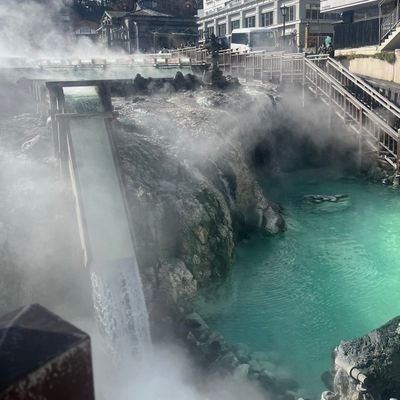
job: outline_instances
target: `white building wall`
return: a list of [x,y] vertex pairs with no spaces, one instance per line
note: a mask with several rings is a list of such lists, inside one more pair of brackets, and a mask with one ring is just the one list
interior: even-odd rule
[[226,0],[204,0],[203,3],[204,14],[206,15],[212,12],[217,11],[223,8],[225,5]]
[[377,0],[321,0],[321,12],[339,11],[343,11],[361,6],[363,7],[376,4],[380,2]]
[[[310,18],[310,8],[319,12],[320,0],[217,0],[204,0],[204,15],[198,20],[199,29],[207,34],[213,31],[218,37],[218,25],[226,23],[226,36],[230,35],[235,20],[236,27],[242,28],[245,27],[245,19],[251,16],[255,16],[255,27],[262,27],[262,13],[273,12],[273,23],[271,27],[276,33],[277,38],[283,37],[283,18],[281,10],[282,5],[289,7],[295,6],[295,13],[291,21],[286,18],[285,25],[285,35],[294,35],[298,46],[304,46],[306,28],[309,33],[316,35],[333,34],[333,20],[329,20],[323,16],[314,19]],[[324,0],[327,1],[339,1],[337,0]]]

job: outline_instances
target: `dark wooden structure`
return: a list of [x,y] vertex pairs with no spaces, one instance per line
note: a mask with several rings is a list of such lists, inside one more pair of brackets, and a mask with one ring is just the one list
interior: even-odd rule
[[178,17],[147,8],[137,8],[134,12],[114,11],[105,11],[101,20],[98,32],[100,40],[108,47],[113,48],[121,48],[130,54],[139,51],[144,53],[149,52],[157,52],[164,48],[174,48],[191,43],[196,43],[198,38],[198,34],[196,22],[194,17]]
[[52,400],[94,400],[94,393],[91,358],[90,339],[88,335],[39,305],[31,305],[10,313],[0,318],[0,400],[22,400],[29,399]]
[[356,48],[365,46],[378,45],[379,43],[379,18],[378,18],[350,23],[342,23],[334,25],[334,47],[338,49],[349,48]]

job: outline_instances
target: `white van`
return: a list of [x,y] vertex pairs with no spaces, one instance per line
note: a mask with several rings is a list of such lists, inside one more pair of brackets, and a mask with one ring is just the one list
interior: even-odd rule
[[234,29],[231,34],[231,43],[230,47],[232,51],[244,52],[264,50],[269,51],[276,51],[276,42],[275,35],[271,28],[263,27],[265,28],[248,28]]

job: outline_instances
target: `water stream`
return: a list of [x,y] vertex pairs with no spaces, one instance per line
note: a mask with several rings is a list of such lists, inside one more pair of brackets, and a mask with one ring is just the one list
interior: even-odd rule
[[[276,375],[292,375],[313,398],[318,398],[324,387],[319,376],[330,368],[330,351],[343,339],[352,339],[378,327],[400,313],[399,271],[400,233],[400,193],[392,188],[344,177],[334,171],[320,170],[310,170],[276,176],[265,181],[265,190],[268,197],[282,204],[288,228],[284,234],[273,238],[255,238],[239,245],[236,262],[229,278],[219,289],[217,295],[208,292],[197,304],[212,327],[221,332],[229,341],[246,343],[255,351],[265,351],[274,365]],[[344,193],[350,197],[342,202],[314,204],[304,201],[303,196],[311,193],[329,194]]]
[[[94,305],[101,330],[107,337],[109,346],[117,360],[128,353],[132,356],[145,355],[151,347],[149,320],[133,240],[133,233],[124,199],[123,187],[118,172],[119,167],[114,155],[108,130],[103,116],[90,116],[69,120],[69,144],[72,161],[72,181],[78,204],[82,240],[91,277]],[[65,88],[66,112],[80,113],[103,112],[103,107],[94,87],[81,87]]]

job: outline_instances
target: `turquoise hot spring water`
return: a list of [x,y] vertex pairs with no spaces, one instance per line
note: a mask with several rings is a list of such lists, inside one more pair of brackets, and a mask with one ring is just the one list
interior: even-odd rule
[[[241,243],[237,250],[237,256],[229,277],[216,289],[210,289],[198,299],[197,306],[211,327],[223,334],[228,341],[246,343],[252,350],[266,352],[277,367],[275,374],[289,373],[295,378],[310,397],[319,398],[324,386],[320,378],[321,374],[330,368],[330,352],[340,341],[355,338],[383,324],[400,313],[400,191],[375,183],[349,178],[331,170],[306,170],[294,173],[281,174],[267,179],[265,183],[265,192],[268,197],[282,205],[288,231],[275,237],[257,237]],[[337,203],[310,204],[304,201],[303,196],[309,194],[332,194],[345,193],[349,198]]]

